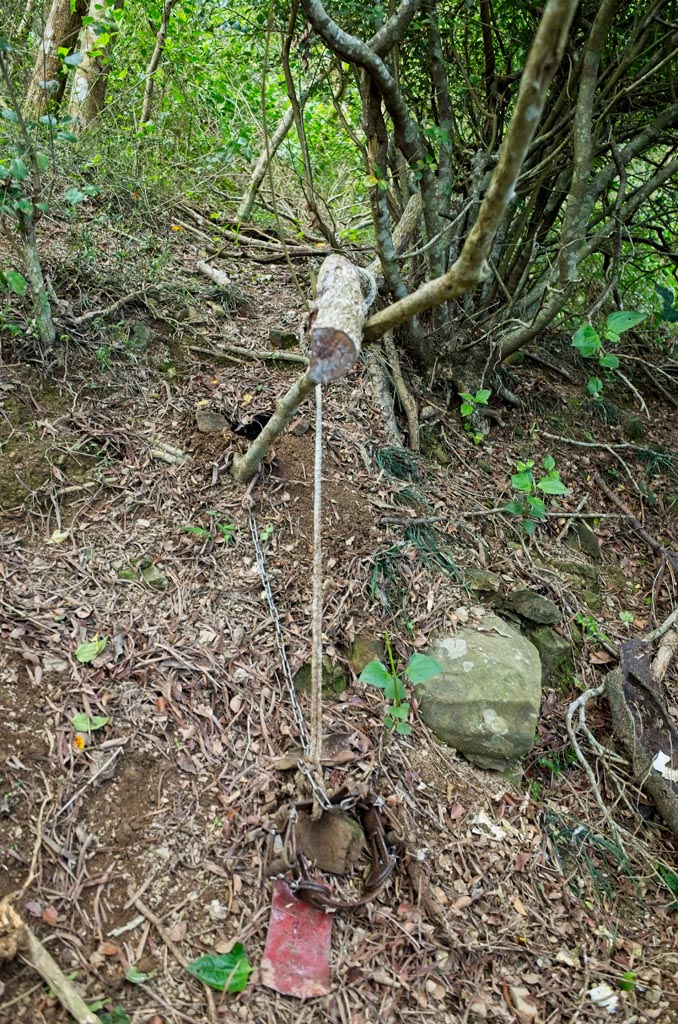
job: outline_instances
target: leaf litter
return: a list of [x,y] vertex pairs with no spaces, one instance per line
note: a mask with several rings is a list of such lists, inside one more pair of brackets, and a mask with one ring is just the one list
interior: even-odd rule
[[[366,783],[384,797],[398,864],[393,880],[372,905],[334,920],[331,994],[315,1002],[293,1003],[258,984],[272,889],[265,872],[276,810],[293,794],[293,783],[276,766],[298,740],[280,669],[280,656],[246,527],[250,506],[266,534],[265,558],[293,671],[310,658],[312,438],[305,412],[278,445],[261,482],[246,496],[228,478],[228,460],[243,443],[236,431],[215,438],[196,431],[194,409],[206,399],[236,427],[269,410],[290,378],[283,369],[246,364],[227,369],[196,360],[170,388],[153,365],[112,366],[101,398],[86,385],[93,369],[85,354],[69,368],[72,401],[65,417],[38,394],[39,417],[71,453],[93,445],[80,490],[62,494],[75,477],[47,468],[45,480],[5,513],[0,543],[1,849],[0,898],[30,881],[22,903],[62,965],[111,1019],[142,1021],[344,1022],[599,1021],[672,1021],[678,1013],[675,894],[652,866],[671,860],[672,840],[652,829],[632,864],[618,862],[582,772],[572,765],[534,789],[473,768],[437,742],[418,721],[412,738],[387,736],[381,727],[381,700],[350,675],[346,692],[324,704],[324,733],[351,737],[326,767],[328,789]],[[539,551],[505,543],[514,534],[507,518],[481,515],[488,481],[464,435],[448,435],[453,473],[392,452],[362,372],[326,391],[325,650],[345,666],[355,634],[394,635],[401,664],[433,634],[468,618],[469,600],[457,576],[425,553],[436,542],[446,565],[491,567],[516,585],[547,587],[575,611],[581,607],[562,576],[538,563]],[[15,961],[3,970],[3,999],[17,1021],[65,1022],[64,1014],[24,966]],[[270,320],[287,315],[292,289],[281,272],[279,292],[269,283],[270,309],[232,317],[238,339],[262,347]],[[548,694],[538,742],[562,742],[565,700]],[[242,992],[208,994],[199,963],[227,988],[238,969]],[[155,589],[125,569],[131,565],[154,566],[168,585]],[[435,524],[423,545],[407,522],[413,514]],[[359,876],[334,880],[338,898],[352,898]],[[621,553],[641,576],[644,558],[631,546]],[[416,486],[415,505],[402,498],[403,479]],[[73,743],[74,725],[88,723],[81,748]],[[18,367],[10,367],[17,390],[29,388]]]

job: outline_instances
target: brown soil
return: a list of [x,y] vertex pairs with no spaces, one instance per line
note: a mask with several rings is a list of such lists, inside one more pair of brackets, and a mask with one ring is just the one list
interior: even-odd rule
[[[109,1011],[122,1006],[132,1022],[460,1022],[464,1021],[597,1022],[609,1018],[590,992],[607,983],[619,1000],[615,1021],[667,1023],[678,1019],[678,912],[653,868],[660,862],[676,867],[676,841],[637,816],[638,795],[621,769],[597,769],[601,790],[630,835],[628,863],[621,858],[581,768],[568,759],[564,717],[574,685],[547,692],[537,745],[518,783],[473,768],[437,742],[417,720],[407,740],[384,734],[380,694],[356,682],[324,708],[325,733],[355,730],[353,760],[326,768],[326,787],[366,785],[384,797],[400,842],[395,877],[371,906],[335,917],[330,996],[301,1005],[260,986],[256,970],[244,994],[212,996],[184,968],[185,962],[243,941],[252,965],[261,961],[272,888],[264,873],[276,811],[295,792],[293,776],[275,770],[274,760],[298,740],[274,629],[263,595],[249,525],[250,509],[256,521],[292,672],[310,657],[313,414],[305,407],[248,494],[228,476],[228,457],[248,443],[239,431],[272,407],[296,371],[256,364],[230,365],[191,353],[186,344],[216,345],[225,332],[234,344],[265,347],[269,326],[294,326],[302,317],[285,270],[263,283],[236,264],[224,269],[254,301],[234,313],[207,304],[205,285],[191,301],[210,309],[191,330],[169,308],[151,318],[158,355],[113,348],[102,366],[100,326],[70,353],[67,371],[43,380],[3,349],[0,484],[0,887],[92,1002]],[[591,614],[612,643],[647,631],[670,612],[671,580],[657,582],[655,557],[619,518],[601,519],[596,530],[605,550],[594,612],[558,564],[584,557],[557,539],[565,521],[550,520],[528,547],[511,517],[487,512],[507,501],[512,463],[552,452],[572,493],[558,508],[572,511],[586,492],[589,509],[616,513],[590,479],[594,464],[637,483],[623,494],[650,531],[669,544],[675,478],[665,469],[650,477],[637,451],[575,448],[533,432],[535,411],[548,388],[551,420],[537,419],[550,433],[581,437],[581,388],[527,365],[514,371],[513,387],[534,403],[481,447],[472,445],[443,401],[436,437],[451,461],[445,469],[422,460],[417,479],[399,480],[374,461],[389,444],[362,371],[326,390],[323,530],[325,549],[325,650],[346,668],[354,634],[391,635],[401,664],[475,600],[463,586],[463,571],[478,566],[501,574],[506,589],[531,585],[563,607],[566,634],[577,640],[576,614]],[[27,964],[16,960],[0,968],[0,1020],[64,1024],[67,1017]],[[448,574],[404,533],[411,511],[433,520],[435,541],[459,570]],[[578,678],[596,686],[610,663],[591,639],[576,647]],[[663,419],[661,396],[651,395],[647,436],[676,454],[675,434]],[[194,409],[205,399],[232,424],[223,438],[196,431]],[[106,726],[78,740],[71,719],[79,712],[108,717]],[[77,661],[78,644],[105,636],[106,648],[91,664]],[[600,700],[588,708],[588,725],[604,740],[609,722]],[[156,455],[163,442],[192,456],[181,466]],[[343,896],[360,893],[359,873],[334,885]],[[140,569],[153,565],[164,581],[160,590],[147,586]],[[596,437],[619,442],[621,428],[597,423]],[[152,976],[139,985],[125,979],[131,966]],[[619,610],[635,614],[632,627],[620,621]],[[626,971],[634,984],[619,990]]]

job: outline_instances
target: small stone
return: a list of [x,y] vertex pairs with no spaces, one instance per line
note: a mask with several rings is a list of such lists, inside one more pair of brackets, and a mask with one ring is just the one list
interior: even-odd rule
[[503,602],[503,606],[520,617],[535,623],[547,625],[554,624],[560,621],[562,617],[560,610],[553,602],[534,591],[527,589],[520,589],[509,594]]
[[[346,690],[347,682],[346,675],[339,667],[334,665],[328,655],[324,655],[322,665],[322,688],[323,694],[337,697]],[[307,661],[298,671],[294,677],[294,686],[296,691],[302,693],[310,693],[311,685],[311,663]]]
[[590,556],[593,560],[600,561],[602,554],[600,542],[594,531],[584,522],[575,520],[572,525],[567,537],[568,541],[572,546]]
[[471,568],[465,571],[464,576],[464,581],[467,587],[475,593],[483,595],[492,595],[498,593],[501,589],[502,582],[501,577],[497,574],[487,570]]
[[547,625],[533,631],[530,635],[530,639],[539,652],[542,670],[542,687],[546,686],[555,677],[568,675],[570,683],[574,672],[574,668],[570,645],[566,639],[561,636]]
[[196,424],[199,431],[206,433],[220,433],[231,428],[227,419],[221,414],[204,407],[200,407],[196,409],[195,416]]
[[358,633],[351,645],[348,657],[349,663],[358,676],[368,664],[375,659],[383,661],[385,655],[385,646],[383,640],[366,633]]
[[269,332],[269,344],[271,348],[281,350],[289,350],[298,346],[298,338],[296,334],[278,329],[271,329]]
[[296,828],[296,840],[305,857],[317,866],[320,870],[331,874],[342,875],[348,874],[362,853],[364,846],[364,833],[358,822],[345,812],[340,810],[324,811],[318,821],[313,821],[308,813],[299,810]]

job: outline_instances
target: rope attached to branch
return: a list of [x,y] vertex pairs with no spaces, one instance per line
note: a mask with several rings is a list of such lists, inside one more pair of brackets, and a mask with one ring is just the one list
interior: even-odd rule
[[322,387],[318,384],[315,391],[316,404],[314,475],[313,539],[312,604],[311,702],[310,715],[310,738],[309,761],[311,769],[319,774],[321,770],[322,734],[322,621],[323,606],[322,551]]

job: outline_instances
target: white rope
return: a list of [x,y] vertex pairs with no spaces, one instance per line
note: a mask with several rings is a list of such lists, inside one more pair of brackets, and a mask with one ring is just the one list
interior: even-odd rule
[[322,531],[322,385],[317,385],[315,393],[316,401],[314,472],[312,595],[312,634],[310,740],[309,761],[313,769],[319,772],[322,750],[322,660],[323,656],[322,641],[323,594]]

